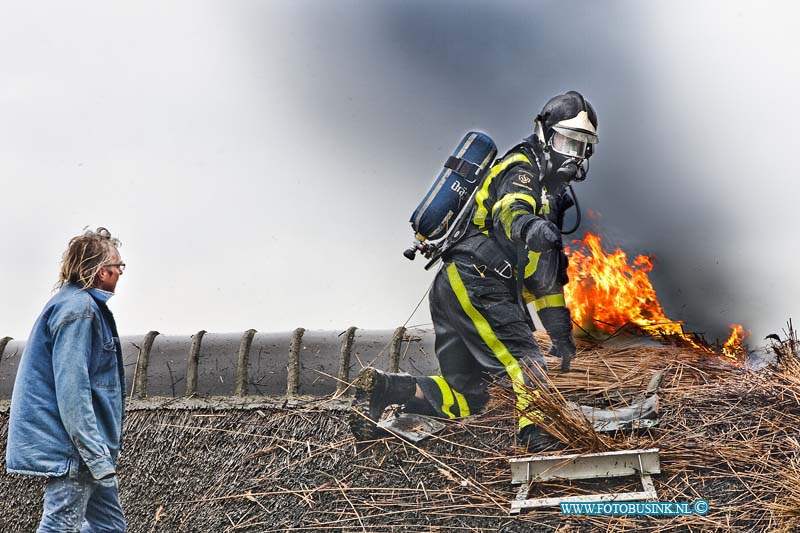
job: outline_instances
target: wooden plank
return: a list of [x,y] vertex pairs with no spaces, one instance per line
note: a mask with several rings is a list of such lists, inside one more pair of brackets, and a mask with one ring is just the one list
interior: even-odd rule
[[394,373],[399,372],[399,367],[402,343],[405,338],[406,328],[401,326],[395,330],[391,340],[389,352],[389,372]]
[[0,338],[0,361],[1,361],[6,347],[7,345],[13,338],[9,336],[4,337]]
[[135,370],[133,389],[132,393],[132,397],[138,399],[143,399],[147,397],[148,372],[150,352],[152,348],[155,338],[159,335],[159,331],[151,330],[146,335],[144,339],[137,358],[137,364]]
[[300,327],[295,329],[290,340],[287,368],[287,396],[291,397],[296,396],[299,392],[300,355],[302,347],[302,339],[305,332],[304,328]]
[[337,380],[336,391],[337,396],[350,392],[352,392],[347,390],[350,388],[349,380],[350,364],[352,348],[354,343],[354,338],[357,327],[350,327],[345,331],[340,348],[340,355]]
[[193,336],[187,363],[186,384],[185,396],[191,396],[197,392],[198,370],[201,347],[203,336],[208,332],[204,330],[200,330]]
[[237,370],[234,394],[236,396],[246,396],[248,393],[249,367],[249,359],[250,351],[253,339],[257,331],[254,329],[248,329],[243,333],[240,344],[237,361]]

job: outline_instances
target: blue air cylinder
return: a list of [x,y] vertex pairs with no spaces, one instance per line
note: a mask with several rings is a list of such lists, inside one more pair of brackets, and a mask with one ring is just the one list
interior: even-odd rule
[[445,163],[444,167],[412,215],[410,221],[418,242],[438,240],[446,236],[459,214],[464,208],[486,173],[497,153],[496,145],[488,135],[480,132],[468,132]]

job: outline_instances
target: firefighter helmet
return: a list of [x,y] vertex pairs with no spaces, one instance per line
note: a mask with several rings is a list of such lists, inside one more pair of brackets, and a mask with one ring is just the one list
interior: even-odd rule
[[579,93],[575,91],[570,91],[564,94],[553,97],[544,106],[535,120],[535,135],[543,145],[548,145],[555,151],[569,157],[585,158],[590,156],[592,152],[591,145],[598,143],[597,130],[597,116],[591,104]]

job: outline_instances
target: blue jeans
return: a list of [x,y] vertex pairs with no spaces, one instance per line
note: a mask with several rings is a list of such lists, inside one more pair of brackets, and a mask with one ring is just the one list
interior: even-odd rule
[[120,533],[126,531],[126,523],[119,500],[117,477],[107,480],[94,480],[84,465],[76,474],[49,478],[45,489],[43,514],[37,533]]

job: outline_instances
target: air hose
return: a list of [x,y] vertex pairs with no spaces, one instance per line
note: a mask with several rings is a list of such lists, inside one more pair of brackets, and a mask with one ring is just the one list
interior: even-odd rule
[[577,197],[571,184],[569,184],[568,188],[572,197],[576,210],[576,221],[574,227],[568,231],[561,231],[562,235],[569,235],[575,233],[579,227],[581,223],[582,216],[581,215],[581,210],[578,201]]

